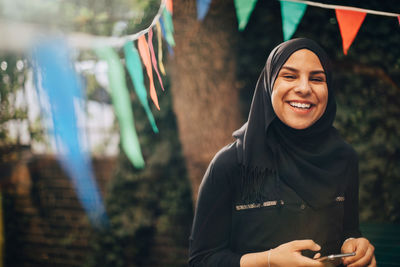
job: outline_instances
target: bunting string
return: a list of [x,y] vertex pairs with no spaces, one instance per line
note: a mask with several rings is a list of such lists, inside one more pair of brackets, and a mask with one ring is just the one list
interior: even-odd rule
[[327,9],[337,9],[354,11],[359,12],[367,13],[377,15],[393,17],[397,17],[400,16],[400,13],[395,13],[379,11],[354,7],[338,5],[326,4],[315,2],[310,1],[294,0],[279,0],[282,1],[300,3]]
[[367,13],[377,15],[396,17],[400,20],[400,14],[366,9],[346,6],[325,4],[310,1],[294,0],[280,0],[284,41],[290,40],[297,28],[297,27],[303,16],[306,8],[310,5],[327,9],[334,9],[338,23],[340,32],[342,38],[343,50],[344,54],[347,55],[349,49],[355,38],[367,14]]
[[[101,46],[106,46],[116,48],[122,48],[127,41],[133,41],[139,39],[139,37],[148,33],[151,28],[155,27],[162,17],[168,0],[161,0],[160,8],[148,27],[134,34],[122,36],[123,37],[107,36],[99,36],[83,33],[73,32],[66,35],[65,38],[68,42],[69,46],[79,49],[92,49]],[[45,33],[44,29],[36,25],[25,23],[17,23],[4,20],[0,20],[0,36],[7,36],[0,44],[0,50],[15,51],[19,52],[24,51],[32,47],[32,43],[36,40],[38,36],[49,35]],[[170,8],[171,4],[167,7]],[[15,34],[17,32],[20,34]]]
[[[393,17],[397,17],[400,26],[400,14],[396,13],[379,11],[361,8],[348,6],[325,4],[317,2],[300,0],[279,0],[281,5],[282,22],[283,24],[284,41],[289,40],[295,32],[299,23],[303,16],[308,5],[328,9],[334,9],[337,15],[339,10],[340,16],[350,23],[339,23],[346,26],[342,27],[341,28],[342,37],[347,34],[347,25],[352,26],[352,21],[357,22],[357,26],[354,31],[352,30],[354,36],[347,36],[348,40],[344,40],[345,46],[348,46],[354,40],[355,34],[357,34],[359,27],[358,23],[357,14],[370,14]],[[239,31],[244,30],[258,0],[251,0],[247,1],[239,0],[234,1],[238,23],[238,27]],[[198,20],[203,20],[207,14],[211,1],[212,0],[197,0],[197,14]],[[348,47],[343,50],[346,55]]]

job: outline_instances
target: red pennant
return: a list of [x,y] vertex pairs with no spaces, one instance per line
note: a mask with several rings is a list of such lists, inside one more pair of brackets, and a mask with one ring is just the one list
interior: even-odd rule
[[151,58],[148,45],[147,43],[144,35],[141,35],[138,40],[138,49],[144,65],[145,65],[147,73],[149,78],[150,84],[150,96],[158,110],[160,110],[159,103],[158,105],[158,100],[153,80],[152,67]]
[[396,18],[398,18],[399,24],[400,26],[400,15]]
[[366,14],[365,12],[361,12],[348,10],[344,10],[336,9],[336,15],[338,22],[342,38],[343,48],[344,53],[346,56],[348,50],[355,38],[360,28],[362,23],[365,18]]

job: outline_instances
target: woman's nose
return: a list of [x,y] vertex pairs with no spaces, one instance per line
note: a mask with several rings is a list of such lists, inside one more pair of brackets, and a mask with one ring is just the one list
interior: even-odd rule
[[308,78],[302,78],[298,80],[300,81],[299,82],[297,86],[296,86],[294,90],[296,93],[306,95],[311,93],[311,87]]

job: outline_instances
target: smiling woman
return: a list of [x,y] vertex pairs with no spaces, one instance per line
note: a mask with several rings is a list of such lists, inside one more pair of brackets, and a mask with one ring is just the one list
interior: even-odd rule
[[325,74],[324,70],[317,55],[306,49],[302,49],[293,53],[282,67],[274,83],[271,98],[273,108],[278,118],[289,127],[296,129],[304,129],[315,123],[323,114],[326,108],[328,97],[328,91]]
[[358,214],[358,159],[354,149],[341,138],[332,124],[336,113],[336,104],[333,92],[330,61],[322,48],[312,40],[301,38],[291,40],[277,46],[270,54],[256,86],[248,120],[233,136],[238,140],[220,150],[211,162],[200,187],[190,242],[190,254],[189,263],[193,266],[326,266],[315,258],[331,254],[356,252],[355,256],[343,259],[343,264],[354,266],[376,266],[373,247],[367,239],[360,237]]

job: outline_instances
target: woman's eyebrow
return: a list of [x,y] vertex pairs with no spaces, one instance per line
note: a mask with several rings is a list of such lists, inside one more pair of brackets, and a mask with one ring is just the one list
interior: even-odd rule
[[[283,70],[285,70],[283,69],[297,73],[299,72],[299,70],[295,68],[286,66],[284,66],[280,69]],[[313,75],[322,74],[326,75],[324,70],[313,70],[315,71],[311,71],[310,74]]]
[[326,71],[320,70],[314,70],[316,71],[311,71],[310,74],[314,75],[318,74],[322,74],[326,75],[325,72]]
[[284,69],[294,72],[298,72],[300,71],[296,69],[291,67],[283,66],[281,69],[281,70]]

